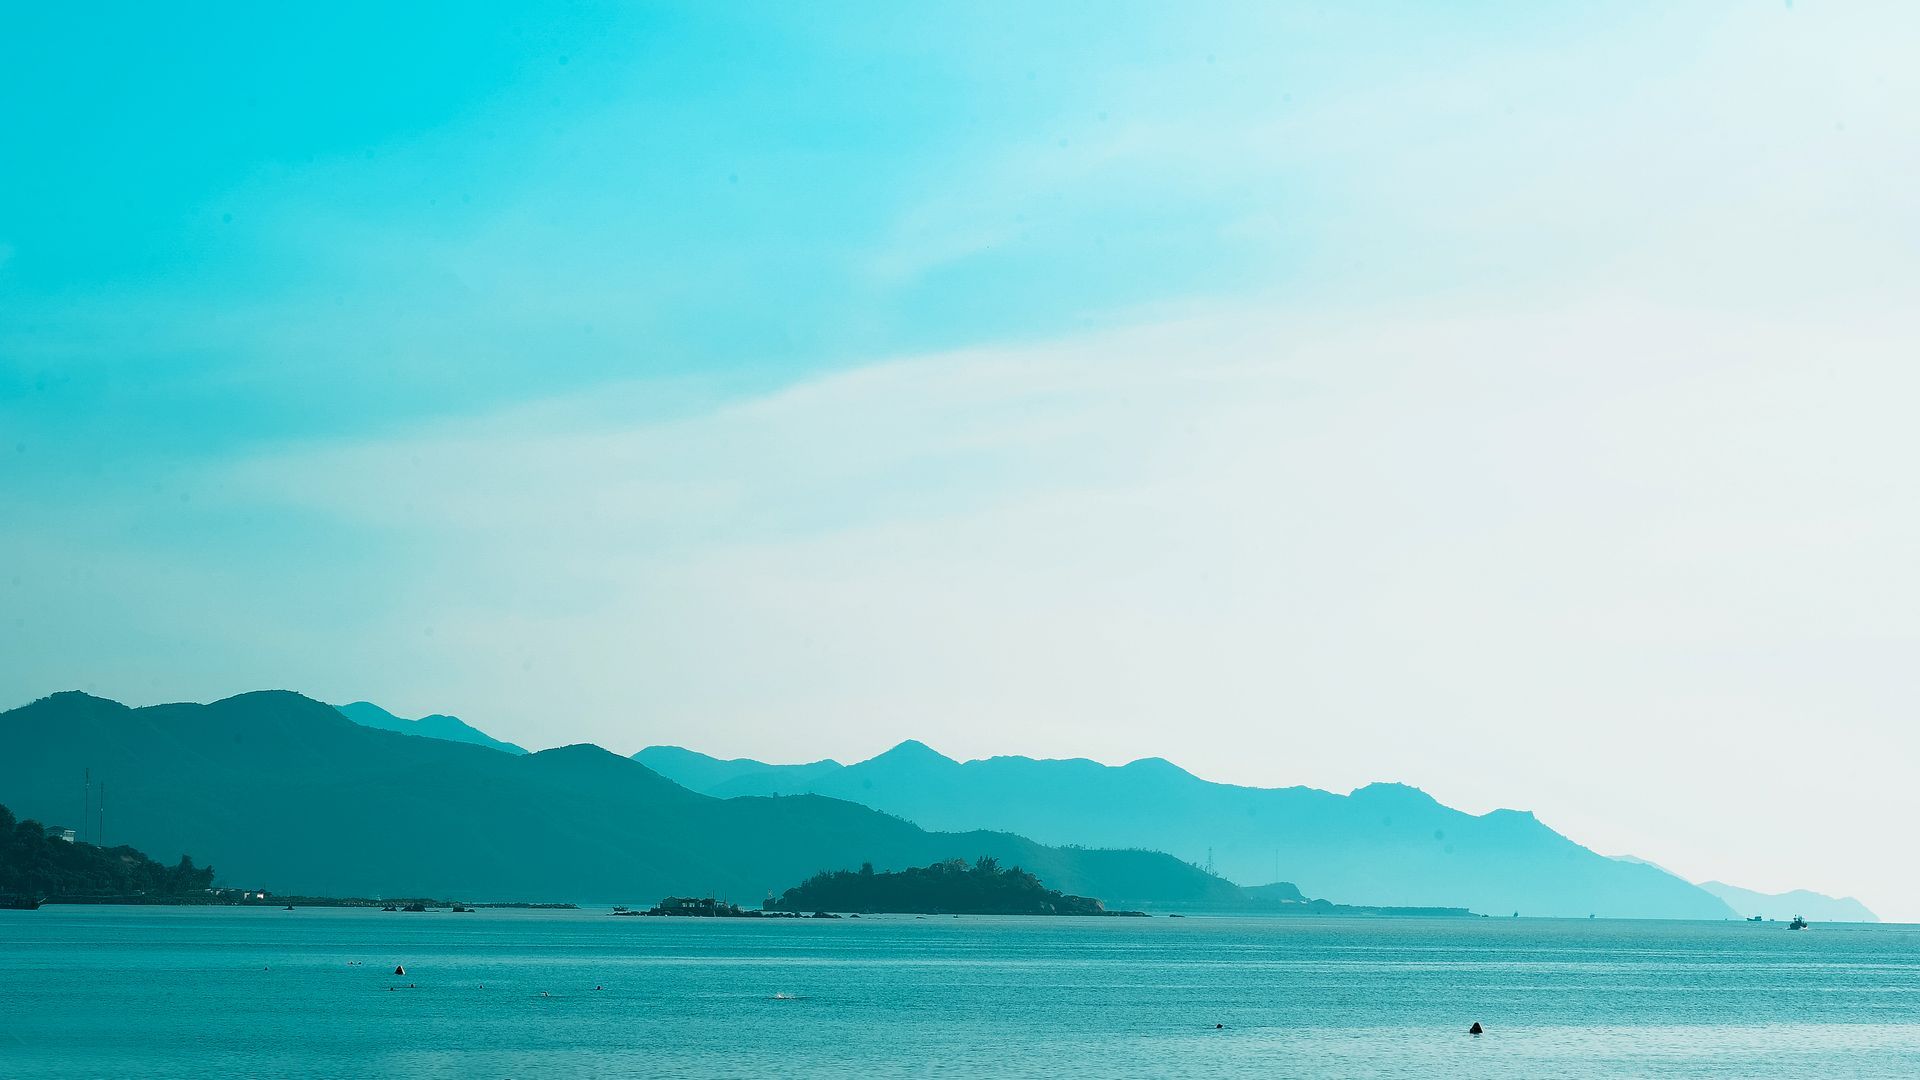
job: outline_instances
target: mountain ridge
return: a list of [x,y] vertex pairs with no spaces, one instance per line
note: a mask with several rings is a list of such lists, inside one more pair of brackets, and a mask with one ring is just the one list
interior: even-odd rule
[[865,862],[892,869],[986,856],[1030,870],[1056,889],[1128,904],[1237,908],[1249,901],[1236,886],[1158,852],[1050,847],[998,830],[928,832],[900,818],[853,803],[815,795],[722,800],[689,790],[638,762],[587,743],[523,755],[361,726],[330,706],[288,691],[256,691],[205,704],[177,703],[136,708],[73,691],[54,695],[0,714],[0,799],[23,815],[57,821],[80,800],[83,769],[114,791],[104,824],[111,841],[154,852],[193,851],[233,883],[311,895],[431,895],[479,899],[631,903],[671,895],[725,895],[750,902],[824,870],[851,869]]
[[1701,888],[1718,896],[1743,916],[1757,916],[1782,922],[1800,915],[1817,922],[1879,922],[1880,918],[1860,901],[1852,897],[1835,897],[1803,889],[1774,894],[1764,893],[1712,880],[1699,883]]
[[[1735,913],[1721,898],[1658,868],[1618,863],[1564,837],[1526,810],[1502,808],[1475,815],[1452,809],[1417,787],[1388,780],[1366,784],[1344,796],[1309,787],[1262,788],[1209,782],[1162,758],[1141,758],[1116,767],[1082,758],[1040,759],[1011,754],[959,762],[915,740],[907,740],[883,753],[850,765],[801,771],[745,758],[730,761],[729,776],[702,789],[717,797],[808,791],[862,803],[932,828],[949,828],[964,820],[981,827],[1004,828],[1057,844],[1130,845],[1162,850],[1248,886],[1274,879],[1276,866],[1309,893],[1343,903],[1406,906],[1453,904],[1492,914],[1705,918],[1728,919]],[[692,750],[649,747],[634,756],[671,772]]]
[[335,705],[335,709],[350,720],[362,726],[411,735],[483,746],[516,755],[524,755],[529,752],[519,745],[497,739],[454,716],[443,714],[432,714],[415,719],[401,717],[369,701],[357,701],[342,705]]

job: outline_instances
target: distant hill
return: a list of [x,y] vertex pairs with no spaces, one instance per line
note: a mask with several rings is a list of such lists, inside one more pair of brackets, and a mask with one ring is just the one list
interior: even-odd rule
[[339,712],[357,724],[376,729],[481,746],[517,755],[523,755],[528,752],[518,745],[498,740],[452,716],[435,714],[415,719],[399,717],[370,702],[360,701],[336,707]]
[[592,746],[572,746],[520,756],[439,739],[411,737],[354,724],[333,708],[293,693],[270,690],[214,702],[133,708],[81,693],[64,693],[0,714],[0,799],[21,815],[55,821],[79,802],[83,768],[112,788],[104,829],[114,839],[153,852],[193,851],[220,868],[223,882],[309,895],[426,895],[474,900],[648,902],[666,895],[717,895],[751,904],[823,869],[898,868],[986,856],[1033,872],[1052,889],[1127,905],[1240,906],[1242,890],[1161,853],[1050,848],[1004,832],[935,833],[853,803],[814,796],[720,800],[689,791],[636,762]]
[[720,763],[678,748],[648,748],[639,757],[663,773],[719,797],[812,793],[861,803],[935,829],[974,827],[1013,831],[1048,843],[1161,849],[1248,886],[1285,876],[1310,894],[1341,903],[1404,906],[1456,905],[1491,914],[1725,919],[1735,914],[1721,898],[1657,868],[1611,860],[1567,839],[1523,811],[1499,810],[1476,816],[1448,808],[1414,787],[1376,783],[1345,796],[1310,788],[1260,789],[1207,782],[1157,757],[1114,768],[1091,761],[1002,757],[959,763],[914,740],[853,765],[780,766],[744,760]]
[[1755,915],[1782,921],[1801,915],[1813,922],[1880,922],[1878,916],[1853,897],[1836,898],[1805,890],[1796,890],[1779,894],[1766,894],[1714,881],[1700,883],[1701,888],[1719,897],[1743,917]]
[[786,770],[782,775],[792,778],[809,778],[839,770],[844,767],[841,763],[828,759],[806,764],[773,767],[751,759],[719,759],[675,746],[650,746],[633,755],[634,759],[683,786],[703,792],[719,785],[774,768]]

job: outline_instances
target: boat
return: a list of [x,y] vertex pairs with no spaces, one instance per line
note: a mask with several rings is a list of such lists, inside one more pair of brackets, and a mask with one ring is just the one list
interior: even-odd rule
[[45,902],[44,898],[25,895],[0,895],[0,910],[38,910]]
[[1763,921],[1763,917],[1760,915],[1755,915],[1744,920],[1753,923],[1758,923]]
[[1787,929],[1794,930],[1803,930],[1808,928],[1810,924],[1800,915],[1796,914]]
[[397,912],[398,908],[393,905],[385,905],[382,910],[385,912]]
[[459,904],[455,904],[451,909],[453,913],[472,913],[475,909],[471,907]]
[[426,912],[428,909],[425,904],[418,902],[413,902],[405,905],[402,909],[403,912],[415,913]]

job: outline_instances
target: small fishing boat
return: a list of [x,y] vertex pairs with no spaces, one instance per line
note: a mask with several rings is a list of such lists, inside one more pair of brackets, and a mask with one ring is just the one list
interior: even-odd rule
[[9,895],[0,895],[0,910],[37,910],[45,902],[44,898],[26,895],[11,894]]
[[413,902],[405,905],[402,909],[403,912],[410,913],[419,913],[426,912],[428,909],[425,904],[418,902]]
[[1763,917],[1760,915],[1756,915],[1744,920],[1753,923],[1758,923],[1763,921]]
[[1787,929],[1794,930],[1803,930],[1808,928],[1810,924],[1801,916],[1797,914],[1790,923]]

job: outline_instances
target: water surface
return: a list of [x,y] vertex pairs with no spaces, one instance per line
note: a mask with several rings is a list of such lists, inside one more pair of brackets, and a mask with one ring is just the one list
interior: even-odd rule
[[[611,918],[598,911],[403,914],[365,910],[53,907],[0,914],[0,1072],[9,1077],[186,1076],[841,1076],[845,1075],[1270,1076],[1920,1076],[1920,927],[1822,927],[1796,934],[1777,924],[1517,920],[872,918],[836,921],[729,921]],[[1463,1034],[1476,1019],[1489,1033]]]

